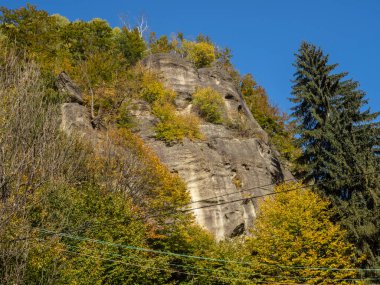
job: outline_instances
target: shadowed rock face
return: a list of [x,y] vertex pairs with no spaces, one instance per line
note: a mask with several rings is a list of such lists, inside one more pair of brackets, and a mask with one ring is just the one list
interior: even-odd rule
[[[225,126],[203,123],[201,129],[205,139],[198,141],[185,140],[181,143],[170,146],[154,139],[154,126],[157,120],[151,113],[149,105],[143,101],[137,101],[131,111],[137,122],[140,136],[154,149],[161,160],[171,171],[179,174],[187,184],[187,188],[191,196],[192,204],[188,207],[193,209],[198,223],[213,233],[218,240],[228,237],[239,235],[245,232],[256,216],[257,208],[257,200],[248,198],[252,195],[262,195],[273,191],[273,186],[265,186],[282,180],[292,178],[291,174],[282,167],[275,151],[271,149],[267,143],[267,136],[252,116],[234,85],[229,75],[216,67],[205,68],[197,70],[192,64],[174,55],[164,54],[157,54],[147,58],[142,62],[147,68],[151,68],[160,73],[166,85],[176,91],[178,95],[176,101],[178,112],[193,112],[191,103],[192,95],[197,88],[209,86],[220,92],[226,103],[227,107],[226,116],[232,121],[244,121],[252,131],[252,136],[239,136],[236,130],[230,129]],[[78,134],[84,139],[88,141],[96,148],[101,148],[101,143],[105,138],[101,131],[93,129],[88,109],[76,102],[62,104],[62,130],[69,134]]]
[[83,102],[82,95],[78,86],[72,82],[70,78],[65,72],[61,72],[58,77],[56,82],[56,86],[61,94],[66,95],[71,102],[74,102],[79,104],[83,104]]
[[166,54],[157,54],[146,58],[143,62],[146,67],[158,71],[166,85],[177,92],[178,96],[176,103],[178,112],[192,112],[191,98],[197,88],[210,86],[218,91],[224,98],[227,108],[227,117],[233,121],[241,120],[248,124],[255,135],[248,137],[239,136],[236,131],[223,126],[206,123],[201,124],[201,130],[205,137],[202,141],[192,141],[186,140],[180,144],[169,146],[153,138],[154,134],[152,117],[143,112],[135,111],[137,120],[140,124],[140,134],[143,138],[156,152],[162,161],[168,166],[170,170],[179,174],[186,183],[193,202],[189,207],[198,209],[194,210],[197,222],[213,233],[217,239],[238,235],[244,232],[252,223],[257,211],[257,200],[244,199],[252,195],[260,195],[273,192],[273,186],[258,187],[291,178],[291,174],[282,167],[277,154],[267,145],[267,135],[258,124],[249,111],[229,75],[216,67],[204,68],[198,70],[190,63],[174,55]]

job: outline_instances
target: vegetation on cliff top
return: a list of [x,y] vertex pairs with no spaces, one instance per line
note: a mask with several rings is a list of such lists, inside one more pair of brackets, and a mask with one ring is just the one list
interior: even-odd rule
[[[333,69],[320,63],[321,71],[313,78],[300,62],[294,91],[295,103],[306,104],[311,112],[295,112],[298,118],[297,131],[303,144],[293,145],[293,132],[286,123],[286,118],[268,102],[268,96],[250,75],[240,76],[230,63],[231,51],[217,47],[207,36],[199,35],[194,42],[185,40],[181,32],[174,38],[150,36],[149,42],[145,41],[140,28],[111,28],[106,21],[99,19],[71,22],[59,15],[51,15],[32,6],[14,10],[1,7],[0,28],[0,278],[4,284],[254,284],[279,282],[315,284],[364,284],[357,270],[345,270],[359,266],[375,266],[379,256],[372,250],[378,246],[378,232],[371,222],[378,218],[378,175],[365,179],[368,173],[379,173],[378,153],[372,153],[373,147],[378,146],[378,126],[364,123],[376,115],[360,111],[365,102],[354,81],[341,81],[342,76],[328,74]],[[184,182],[164,166],[157,157],[130,128],[133,123],[128,113],[129,104],[135,99],[143,99],[149,103],[153,114],[157,117],[156,136],[168,143],[176,142],[186,137],[193,139],[200,138],[197,117],[176,114],[173,103],[176,94],[165,88],[154,75],[141,69],[137,62],[149,52],[175,52],[189,59],[199,68],[218,62],[228,71],[241,91],[255,117],[267,132],[283,156],[323,186],[318,189],[331,198],[332,204],[298,183],[279,186],[277,194],[261,202],[262,211],[252,232],[255,236],[215,242],[212,236],[195,224],[192,215],[179,210],[190,201]],[[55,77],[63,69],[78,83],[85,94],[85,104],[92,109],[92,116],[100,116],[108,128],[108,138],[113,146],[129,150],[123,158],[113,155],[113,150],[103,146],[108,155],[100,156],[82,142],[65,136],[59,129],[59,106],[64,100],[55,88]],[[194,100],[202,116],[211,122],[220,123],[220,103],[212,90],[199,90]],[[316,55],[323,63],[327,61],[316,48],[303,44],[298,61]],[[320,88],[329,88],[326,94],[335,95],[323,101],[314,87],[317,82]],[[307,158],[316,142],[323,147],[320,155]],[[325,87],[318,80],[320,73],[328,79]],[[305,122],[309,129],[299,123],[303,118],[313,118],[313,122]],[[331,116],[326,116],[326,108],[332,106]],[[330,118],[320,124],[323,116]],[[321,106],[312,105],[316,100]]]

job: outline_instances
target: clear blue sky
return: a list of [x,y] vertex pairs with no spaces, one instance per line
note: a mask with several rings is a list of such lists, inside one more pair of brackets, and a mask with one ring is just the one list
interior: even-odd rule
[[181,30],[187,37],[194,38],[199,33],[209,35],[218,45],[231,48],[233,52],[233,63],[242,74],[252,73],[259,84],[266,89],[272,101],[285,111],[289,111],[291,103],[286,99],[290,97],[291,81],[294,71],[292,63],[301,40],[307,40],[322,47],[330,55],[331,62],[336,62],[340,64],[339,70],[349,71],[350,76],[361,83],[361,88],[368,93],[369,104],[374,112],[380,110],[380,0],[250,0],[237,0],[233,1],[219,0],[192,0],[188,1],[168,0],[60,0],[32,0],[28,1],[16,0],[0,0],[0,4],[10,8],[18,8],[28,2],[51,13],[58,13],[72,20],[78,19],[89,20],[95,17],[104,18],[113,26],[120,25],[120,16],[124,15],[133,22],[136,17],[143,14],[147,19],[151,31],[155,31],[158,35],[175,33]]

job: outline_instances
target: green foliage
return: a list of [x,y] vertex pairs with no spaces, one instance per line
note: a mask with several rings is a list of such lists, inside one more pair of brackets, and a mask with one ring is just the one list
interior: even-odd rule
[[329,203],[298,183],[282,184],[276,188],[277,196],[265,198],[260,205],[260,214],[256,221],[252,230],[253,237],[249,241],[251,250],[260,263],[265,265],[266,282],[279,282],[278,275],[282,275],[281,281],[286,280],[290,282],[313,284],[351,284],[351,282],[337,279],[358,278],[356,271],[326,271],[305,269],[301,267],[321,267],[350,268],[355,267],[354,258],[354,246],[346,241],[346,233],[338,225],[334,225],[330,220],[332,216],[329,210]]
[[268,133],[271,142],[290,165],[293,171],[297,171],[297,167],[294,163],[300,154],[300,150],[294,146],[293,132],[292,131],[289,124],[286,124],[287,117],[283,114],[281,114],[278,108],[271,105],[266,91],[256,83],[251,74],[246,74],[242,79],[240,85],[240,90],[253,116],[264,130]]
[[181,141],[185,138],[192,140],[201,139],[202,137],[199,131],[199,121],[197,117],[191,114],[185,115],[176,114],[176,111],[173,105],[168,103],[162,104],[157,104],[153,107],[152,112],[160,121],[155,128],[156,134],[156,138],[162,140],[168,144],[177,142]]
[[[302,43],[299,53],[296,57],[296,75],[295,83],[293,87],[293,97],[291,101],[296,104],[293,108],[294,113],[292,114],[297,121],[296,132],[301,135],[297,141],[298,145],[305,148],[302,155],[298,161],[302,164],[307,164],[308,170],[306,175],[306,179],[318,182],[328,174],[324,166],[329,158],[326,155],[325,150],[331,150],[331,143],[328,136],[332,134],[333,116],[334,109],[332,105],[335,96],[338,91],[338,83],[340,78],[344,77],[344,73],[333,75],[330,74],[336,65],[327,65],[328,56],[324,55],[320,49],[306,43]],[[320,78],[325,78],[323,85]]]
[[171,43],[166,35],[160,36],[157,40],[156,35],[153,31],[150,35],[149,40],[149,44],[150,52],[154,54],[155,53],[168,53],[175,50],[177,48],[176,43],[176,42],[171,41]]
[[187,58],[194,63],[197,68],[207,67],[208,66],[216,60],[215,51],[213,44],[206,42],[193,42],[184,40],[182,43],[182,48]]
[[139,32],[137,28],[132,29],[130,30],[123,26],[121,33],[117,33],[115,37],[116,39],[117,48],[124,56],[128,64],[133,65],[137,63],[143,56],[146,49],[146,44]]
[[36,9],[36,7],[28,4],[27,6],[19,9],[11,10],[1,6],[0,10],[1,14],[0,19],[0,31],[8,38],[10,43],[16,47],[19,51],[23,51],[28,57],[37,61],[40,65],[42,69],[42,72],[47,72],[54,68],[55,62],[51,59],[56,57],[62,45],[59,32],[57,32],[60,26],[60,20],[56,17],[50,17],[46,11]]
[[152,105],[152,114],[156,116],[159,120],[155,128],[156,134],[156,138],[169,144],[181,141],[185,138],[193,140],[202,138],[199,129],[199,121],[197,117],[191,114],[181,115],[183,114],[177,114],[174,104],[176,93],[172,90],[166,89],[161,82],[160,83],[153,74],[145,73],[142,80],[142,86],[141,97],[146,101]]
[[99,19],[95,19],[89,22],[80,21],[76,21],[62,27],[62,38],[67,44],[69,48],[70,53],[74,59],[81,60],[86,59],[89,54],[109,51],[112,46],[112,30],[108,23],[104,20]]
[[210,87],[205,88],[201,88],[196,91],[193,95],[193,102],[194,106],[198,109],[201,116],[207,121],[212,123],[219,124],[223,123],[223,116],[225,112],[225,104],[223,99],[221,95],[215,90]]
[[[64,265],[64,269],[57,273],[55,284],[82,284],[112,284],[119,282],[130,284],[136,282],[163,283],[170,277],[170,273],[158,274],[144,266],[164,268],[168,269],[167,258],[159,256],[152,258],[146,253],[126,249],[116,248],[83,239],[82,237],[139,247],[149,247],[147,240],[147,225],[140,219],[134,219],[139,214],[133,211],[133,206],[127,196],[123,193],[104,191],[96,185],[89,184],[78,188],[59,186],[53,191],[45,191],[37,194],[37,200],[40,194],[46,203],[42,206],[31,210],[31,215],[35,218],[31,222],[38,227],[36,231],[42,238],[36,245],[36,251],[31,259],[28,272],[34,275],[42,274],[54,266],[60,266]],[[76,238],[63,238],[55,239],[41,232],[41,228],[59,232],[65,232]],[[45,259],[49,257],[52,264],[46,267],[40,265],[49,263]],[[114,259],[118,262],[109,262]],[[58,225],[57,220],[61,221]]]
[[378,224],[380,212],[378,207],[380,200],[379,176],[376,170],[377,158],[373,150],[379,143],[379,135],[380,123],[371,123],[379,114],[365,110],[366,101],[364,92],[358,89],[359,83],[352,80],[345,80],[346,73],[332,74],[338,64],[329,64],[327,55],[320,49],[308,43],[302,43],[296,58],[296,70],[291,102],[295,103],[293,116],[296,124],[298,137],[297,142],[303,151],[299,161],[304,167],[305,171],[304,175],[306,180],[313,180],[320,184],[321,191],[331,198],[337,211],[337,218],[349,231],[351,240],[355,242],[359,255],[365,253],[367,257],[367,266],[375,266],[379,265],[378,242],[380,235]]

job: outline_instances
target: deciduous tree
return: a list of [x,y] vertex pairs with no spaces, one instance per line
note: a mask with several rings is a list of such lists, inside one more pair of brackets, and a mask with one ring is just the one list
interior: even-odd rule
[[338,268],[342,269],[355,267],[354,259],[354,246],[346,241],[346,232],[338,225],[333,224],[330,220],[329,202],[298,183],[290,183],[278,186],[275,190],[276,195],[266,198],[260,202],[260,214],[255,222],[249,242],[252,253],[263,266],[265,274],[270,276],[264,280],[274,282],[290,282],[312,284],[353,284],[349,281],[340,280],[356,278],[358,271],[335,270],[322,270],[314,268]]

